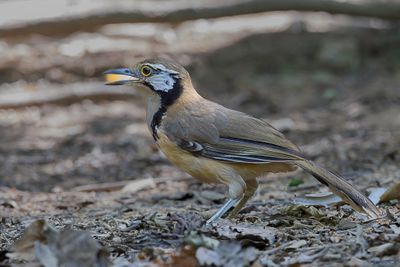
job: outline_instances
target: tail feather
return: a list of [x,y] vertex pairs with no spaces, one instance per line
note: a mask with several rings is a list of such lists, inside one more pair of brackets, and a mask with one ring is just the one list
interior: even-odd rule
[[384,216],[384,212],[375,206],[370,199],[369,199],[343,178],[336,175],[323,168],[320,167],[311,161],[305,160],[296,161],[296,165],[312,175],[319,181],[323,184],[330,188],[331,191],[336,194],[340,197],[347,203],[351,205],[356,211],[367,214],[370,218],[378,218]]

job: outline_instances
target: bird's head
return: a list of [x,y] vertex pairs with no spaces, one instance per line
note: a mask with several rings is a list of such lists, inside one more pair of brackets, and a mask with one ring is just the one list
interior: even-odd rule
[[108,85],[122,85],[127,84],[145,91],[145,93],[160,96],[162,101],[166,101],[169,102],[177,99],[187,87],[191,87],[190,77],[187,71],[179,64],[171,60],[156,58],[142,61],[129,68],[112,69],[104,72],[107,84]]

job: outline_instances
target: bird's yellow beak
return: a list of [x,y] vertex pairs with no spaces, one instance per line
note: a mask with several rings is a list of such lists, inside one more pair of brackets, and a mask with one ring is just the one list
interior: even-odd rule
[[105,71],[104,74],[106,82],[106,85],[121,85],[126,84],[132,82],[136,82],[140,80],[129,68],[122,68],[118,69],[113,69]]

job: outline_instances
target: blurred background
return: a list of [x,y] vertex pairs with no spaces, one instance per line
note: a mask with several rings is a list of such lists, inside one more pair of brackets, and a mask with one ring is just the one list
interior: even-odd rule
[[[137,260],[135,253],[148,247],[166,248],[160,255],[175,253],[187,232],[197,230],[224,201],[226,190],[222,187],[204,185],[173,167],[157,149],[145,123],[144,102],[131,87],[105,87],[102,72],[110,68],[128,67],[145,58],[160,56],[175,59],[189,70],[196,89],[205,97],[229,107],[266,119],[298,145],[312,159],[329,169],[340,173],[366,194],[374,187],[389,187],[400,181],[400,5],[399,1],[337,0],[225,0],[221,1],[201,0],[0,0],[0,262],[7,260],[6,253],[28,224],[36,218],[47,218],[54,226],[87,230],[114,255],[124,255]],[[245,244],[266,250],[266,260],[287,266],[319,259],[319,267],[333,261],[348,261],[358,256],[350,266],[368,266],[370,262],[379,263],[386,254],[386,266],[394,266],[398,255],[398,237],[400,222],[374,227],[365,238],[355,223],[348,221],[351,209],[333,207],[309,210],[303,206],[291,206],[296,195],[325,190],[317,181],[304,173],[298,173],[262,180],[259,191],[238,220],[250,223],[239,231],[248,231],[257,240]],[[368,246],[385,246],[368,254],[368,262],[364,261]],[[388,203],[394,214],[399,214],[398,202]],[[193,252],[192,263],[172,266],[196,266]],[[265,242],[266,224],[272,233]],[[278,240],[277,248],[271,249],[271,240]],[[304,238],[287,249],[279,244],[290,244]],[[216,233],[204,232],[207,236],[216,237]],[[300,254],[304,245],[308,254]],[[262,230],[254,231],[257,222]]]
[[[35,191],[66,190],[75,186],[98,182],[127,180],[146,177],[165,177],[182,174],[173,169],[157,151],[144,123],[145,112],[143,103],[133,89],[103,86],[102,71],[111,68],[132,65],[140,59],[157,56],[170,57],[182,63],[191,73],[195,86],[202,95],[225,105],[269,120],[313,157],[320,157],[334,169],[350,174],[355,171],[370,172],[399,160],[400,96],[400,58],[399,4],[394,1],[333,1],[329,6],[320,1],[252,1],[109,1],[69,0],[45,1],[21,0],[13,1],[1,0],[0,8],[0,185]],[[370,174],[378,179],[379,174]]]

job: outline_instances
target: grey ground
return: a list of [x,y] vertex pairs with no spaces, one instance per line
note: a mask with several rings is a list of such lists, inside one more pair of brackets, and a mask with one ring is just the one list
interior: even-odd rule
[[[226,259],[233,259],[237,265],[268,266],[282,265],[291,266],[394,266],[399,263],[400,205],[396,200],[379,205],[389,210],[393,218],[365,223],[366,218],[353,212],[348,206],[336,206],[311,208],[293,204],[295,196],[326,190],[303,172],[262,178],[257,195],[233,222],[223,221],[210,228],[203,227],[204,221],[221,206],[224,200],[225,187],[201,184],[175,168],[158,151],[144,123],[145,111],[141,99],[135,96],[129,100],[103,101],[88,100],[0,110],[0,264],[7,267],[11,262],[6,255],[27,226],[37,219],[44,218],[58,229],[70,228],[88,231],[110,254],[110,260],[125,258],[133,264],[151,262],[157,266],[193,266],[196,260],[204,263],[216,261],[221,265],[232,264]],[[174,29],[176,36],[172,38],[165,29],[154,29],[167,35],[156,40],[141,36],[111,36],[106,29],[93,33],[83,33],[61,38],[32,37],[23,44],[10,40],[1,41],[2,50],[8,53],[0,58],[0,94],[39,92],[44,89],[65,90],[70,86],[102,87],[101,74],[105,69],[133,63],[142,58],[160,54],[171,55],[187,66],[200,93],[227,106],[267,119],[296,143],[316,162],[342,174],[366,194],[377,187],[390,187],[400,180],[400,73],[399,54],[400,36],[398,31],[380,31],[349,28],[320,33],[308,33],[301,25],[279,33],[223,32],[211,39],[207,34],[191,36],[184,25]],[[98,40],[85,48],[79,46],[82,39]],[[289,186],[293,180],[303,180],[303,185]],[[214,246],[208,244],[207,237],[215,240]],[[73,51],[68,50],[72,43],[78,47]]]

